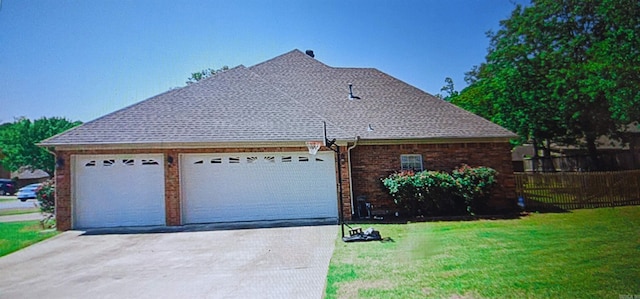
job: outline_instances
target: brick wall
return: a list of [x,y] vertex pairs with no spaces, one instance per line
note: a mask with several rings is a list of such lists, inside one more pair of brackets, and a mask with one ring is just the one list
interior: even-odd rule
[[[129,154],[155,154],[159,153],[164,154],[165,168],[165,189],[166,225],[172,226],[181,225],[182,221],[180,182],[180,162],[179,155],[193,153],[232,153],[255,152],[290,152],[307,151],[307,147],[262,147],[260,148],[236,148],[214,149],[143,149],[129,150],[125,149],[119,150],[89,150],[57,151],[56,155],[58,159],[62,158],[65,162],[63,167],[56,169],[56,210],[57,228],[62,231],[71,229],[73,227],[72,222],[72,196],[71,183],[72,177],[71,168],[72,166],[71,155],[106,155]],[[346,159],[346,155],[342,154],[342,166],[343,196],[345,204],[344,209],[344,214],[349,220],[350,216],[349,180]],[[325,147],[320,150],[327,150]],[[172,159],[172,163],[168,162]]]
[[[515,184],[511,162],[510,147],[508,143],[461,143],[454,144],[363,145],[359,145],[351,151],[353,193],[356,198],[361,195],[366,196],[368,201],[373,203],[376,209],[393,211],[397,208],[382,185],[381,179],[400,169],[400,154],[422,154],[424,169],[443,170],[449,171],[463,163],[473,166],[490,166],[499,172],[498,185],[492,197],[492,204],[498,209],[513,207],[515,195]],[[64,165],[56,170],[56,209],[57,225],[59,230],[68,230],[72,228],[71,173],[71,155],[138,154],[164,154],[165,166],[165,192],[166,224],[172,226],[181,224],[180,162],[179,155],[190,153],[226,153],[249,152],[284,152],[307,151],[305,147],[280,147],[276,148],[264,147],[259,148],[195,149],[179,149],[91,150],[57,151],[57,157],[65,161]],[[343,197],[343,215],[346,220],[351,219],[352,213],[349,183],[348,158],[346,148],[342,147],[340,158],[341,162]],[[174,161],[170,164],[169,157]]]
[[374,211],[378,213],[394,213],[397,209],[395,204],[380,180],[390,174],[399,171],[401,166],[400,159],[400,154],[418,154],[422,155],[424,169],[433,170],[450,171],[464,163],[473,167],[480,166],[486,166],[494,168],[499,172],[498,179],[498,185],[493,192],[490,204],[497,210],[513,208],[515,204],[515,183],[511,159],[510,145],[506,142],[503,143],[465,143],[431,144],[376,145],[360,145],[353,149],[351,153],[352,164],[353,190],[354,199],[360,196],[366,196],[367,201],[374,205]]

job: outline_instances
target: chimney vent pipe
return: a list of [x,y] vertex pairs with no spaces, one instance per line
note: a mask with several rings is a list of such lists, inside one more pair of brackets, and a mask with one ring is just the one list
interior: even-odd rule
[[309,56],[313,58],[315,58],[315,55],[313,50],[306,50],[305,53]]

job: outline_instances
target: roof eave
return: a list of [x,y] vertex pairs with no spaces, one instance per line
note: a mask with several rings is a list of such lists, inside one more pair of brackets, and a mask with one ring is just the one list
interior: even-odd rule
[[213,148],[248,148],[271,147],[306,147],[305,141],[289,140],[285,141],[234,141],[212,142],[156,142],[134,143],[127,142],[117,143],[100,143],[56,144],[37,144],[42,147],[53,148],[57,151],[88,150],[115,150],[130,149],[134,150],[147,149],[190,149]]
[[[233,141],[211,142],[156,142],[134,143],[127,142],[117,143],[86,143],[70,144],[42,143],[36,144],[41,147],[53,148],[57,151],[84,150],[97,150],[140,149],[190,149],[213,148],[249,148],[272,147],[306,147],[305,140],[283,140],[281,141]],[[391,139],[379,138],[361,138],[357,141],[359,145],[384,145],[407,144],[432,144],[455,143],[504,143],[518,136],[512,136],[467,137],[448,137],[426,138],[395,138]],[[356,141],[356,137],[348,139],[339,138],[336,142],[339,146],[345,146]]]
[[514,136],[499,136],[477,137],[445,137],[423,138],[402,138],[398,139],[394,138],[387,139],[373,138],[369,139],[365,138],[361,138],[358,142],[359,145],[385,145],[408,144],[433,144],[456,143],[503,143],[508,142],[512,139],[517,138],[515,134]]

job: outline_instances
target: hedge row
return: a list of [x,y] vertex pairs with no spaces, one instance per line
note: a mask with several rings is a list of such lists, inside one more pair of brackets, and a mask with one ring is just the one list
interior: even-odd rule
[[495,186],[497,173],[494,169],[487,167],[471,167],[467,165],[463,165],[450,172],[434,171],[428,170],[415,173],[411,171],[405,171],[393,174],[382,180],[397,205],[409,216],[431,216],[460,215],[480,213],[484,211],[492,188]]

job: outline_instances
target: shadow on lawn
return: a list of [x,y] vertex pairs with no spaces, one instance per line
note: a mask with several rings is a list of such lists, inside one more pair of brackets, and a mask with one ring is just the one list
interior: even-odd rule
[[405,224],[419,222],[430,222],[453,221],[466,221],[489,220],[500,220],[519,219],[524,216],[528,215],[527,213],[513,212],[512,213],[489,215],[469,215],[447,216],[433,216],[425,217],[427,216],[409,217],[397,217],[391,216],[380,219],[357,219],[345,222],[348,224]]
[[540,201],[539,201],[532,199],[527,199],[527,205],[526,205],[524,210],[528,212],[549,213],[567,213],[570,211],[569,210],[562,208],[557,205],[551,203]]

